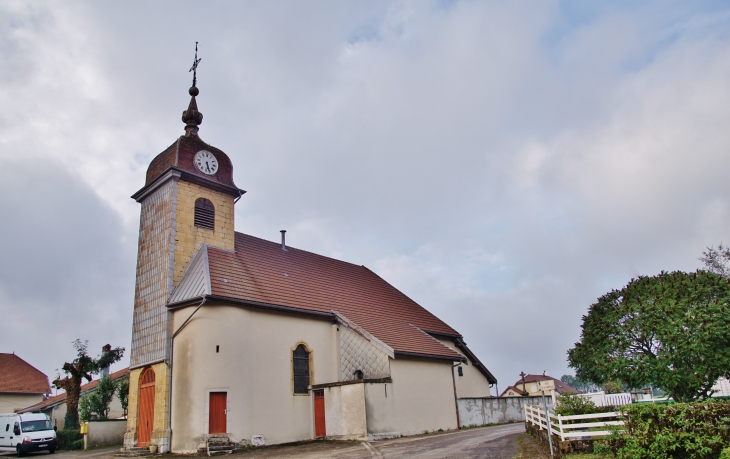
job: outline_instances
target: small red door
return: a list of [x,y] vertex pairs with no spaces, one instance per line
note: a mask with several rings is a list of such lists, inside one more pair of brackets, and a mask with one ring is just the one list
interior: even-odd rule
[[325,407],[325,404],[323,390],[314,391],[314,404],[315,426],[315,437],[326,437]]
[[215,434],[226,433],[227,423],[227,392],[210,392],[209,415],[209,434]]
[[155,378],[155,372],[149,367],[142,375],[140,380],[139,399],[139,410],[137,428],[137,446],[143,447],[149,445],[154,421]]

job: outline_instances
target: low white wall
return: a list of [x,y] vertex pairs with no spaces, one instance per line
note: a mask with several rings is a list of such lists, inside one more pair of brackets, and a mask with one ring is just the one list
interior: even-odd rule
[[[538,396],[530,396],[528,397],[503,397],[481,398],[460,398],[458,402],[460,421],[462,426],[481,426],[491,424],[499,424],[511,422],[525,422],[525,417],[524,408],[525,404],[536,405],[542,406],[542,397]],[[548,409],[553,408],[552,397],[546,397]]]
[[325,404],[325,417],[327,438],[343,440],[367,438],[367,428],[365,402],[365,389],[362,383],[324,388]]
[[101,446],[122,444],[124,440],[124,435],[126,431],[127,419],[119,420],[95,421],[89,421],[88,426],[88,434],[85,435],[85,448],[91,448]]

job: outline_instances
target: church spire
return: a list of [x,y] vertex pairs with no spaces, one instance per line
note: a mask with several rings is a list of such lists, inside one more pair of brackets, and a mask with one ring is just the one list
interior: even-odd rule
[[202,59],[199,59],[197,55],[198,49],[198,42],[196,42],[194,62],[190,69],[193,73],[193,83],[189,90],[189,94],[191,95],[191,100],[189,104],[188,109],[183,112],[182,117],[182,121],[186,124],[185,128],[186,136],[197,135],[198,133],[198,126],[202,123],[203,115],[198,109],[195,97],[199,94],[199,90],[196,86],[197,78],[197,66]]

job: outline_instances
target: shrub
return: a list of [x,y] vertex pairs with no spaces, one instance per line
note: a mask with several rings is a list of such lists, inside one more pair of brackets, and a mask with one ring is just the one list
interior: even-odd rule
[[726,447],[728,448],[724,448],[721,453],[719,459],[730,459],[730,447]]
[[83,449],[83,435],[77,430],[68,429],[70,430],[62,430],[57,432],[57,448],[66,450],[79,449]]
[[664,404],[638,404],[629,406],[624,409],[626,435],[625,442],[617,452],[618,458],[682,459],[686,458],[699,459],[719,459],[724,446],[730,444],[730,400],[708,400],[703,402]]
[[591,414],[597,412],[597,406],[590,400],[584,397],[570,393],[562,394],[557,402],[557,405],[555,409],[555,413],[561,415],[568,415]]

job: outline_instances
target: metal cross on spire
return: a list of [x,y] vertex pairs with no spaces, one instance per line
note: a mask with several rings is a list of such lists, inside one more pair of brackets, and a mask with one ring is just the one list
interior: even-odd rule
[[202,59],[202,58],[199,59],[197,55],[198,53],[198,42],[196,41],[194,62],[192,66],[189,71],[189,72],[193,72],[193,82],[192,86],[196,88],[196,73],[198,65]]

